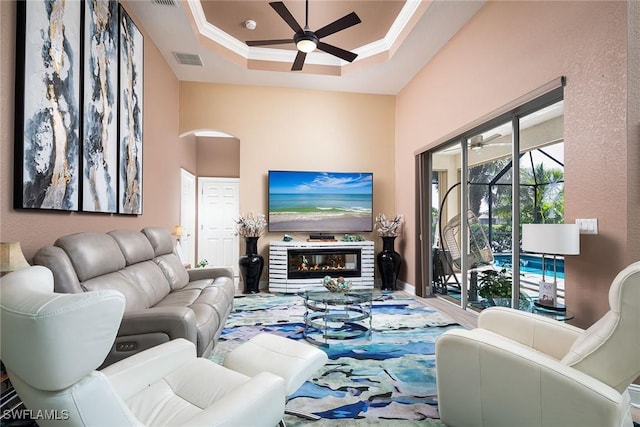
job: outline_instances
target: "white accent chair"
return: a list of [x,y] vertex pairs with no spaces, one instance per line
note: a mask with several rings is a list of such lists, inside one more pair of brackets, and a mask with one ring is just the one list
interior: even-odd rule
[[113,344],[125,306],[125,299],[118,291],[108,290],[69,294],[53,293],[53,276],[46,267],[34,266],[2,276],[0,287],[1,333],[0,357],[6,367],[12,383],[26,407],[35,413],[40,410],[58,420],[37,419],[39,426],[163,426],[168,425],[263,426],[274,427],[284,415],[285,397],[285,381],[279,376],[264,371],[250,377],[226,368],[206,359],[197,358],[194,344],[184,339],[177,339],[141,352],[114,364],[101,371],[97,371]]
[[575,426],[586,427],[616,427],[633,425],[630,413],[630,399],[627,388],[640,374],[640,262],[635,262],[620,272],[613,281],[609,293],[610,310],[597,322],[586,330],[534,314],[501,307],[485,309],[479,316],[477,330],[453,330],[445,333],[436,341],[436,360],[439,408],[441,419],[448,427],[510,427],[514,426],[543,427]]

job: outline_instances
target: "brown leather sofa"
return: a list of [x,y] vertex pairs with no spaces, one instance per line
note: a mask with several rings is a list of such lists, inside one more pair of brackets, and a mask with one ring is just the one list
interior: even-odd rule
[[126,230],[117,230],[106,233],[83,232],[60,237],[53,245],[41,248],[34,257],[34,263],[45,266],[53,272],[55,292],[72,293],[103,289],[112,289],[121,292],[126,300],[125,312],[114,344],[102,367],[154,346],[178,338],[184,338],[196,344],[197,356],[208,357],[220,335],[232,307],[235,290],[232,270],[225,268],[214,268],[186,270],[173,249],[173,242],[169,231],[161,228],[149,227],[140,231]]

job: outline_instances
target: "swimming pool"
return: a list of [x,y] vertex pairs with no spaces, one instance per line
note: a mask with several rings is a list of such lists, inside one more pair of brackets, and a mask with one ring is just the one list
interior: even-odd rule
[[[534,255],[520,255],[520,271],[522,272],[542,275],[542,257]],[[494,264],[498,267],[505,267],[509,268],[511,265],[511,254],[494,254]],[[553,257],[546,256],[544,261],[545,275],[553,277]],[[556,261],[557,278],[564,279],[564,259],[558,258]]]

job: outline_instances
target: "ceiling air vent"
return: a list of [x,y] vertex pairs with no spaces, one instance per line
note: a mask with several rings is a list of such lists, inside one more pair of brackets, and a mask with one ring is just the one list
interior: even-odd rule
[[152,3],[156,5],[161,6],[176,7],[177,9],[177,4],[175,0],[152,0]]
[[196,54],[186,53],[173,52],[173,54],[176,59],[178,63],[185,65],[203,66],[202,60],[201,60],[200,56]]

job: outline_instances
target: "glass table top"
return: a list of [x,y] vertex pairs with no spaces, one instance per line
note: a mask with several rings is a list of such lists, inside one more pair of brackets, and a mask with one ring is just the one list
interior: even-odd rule
[[301,296],[307,300],[319,302],[343,304],[348,303],[359,303],[376,299],[380,292],[375,290],[357,290],[346,292],[332,292],[325,290],[308,290],[300,293]]

